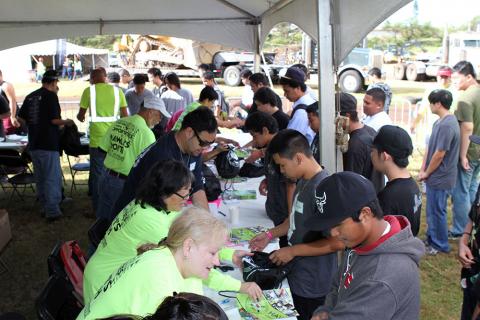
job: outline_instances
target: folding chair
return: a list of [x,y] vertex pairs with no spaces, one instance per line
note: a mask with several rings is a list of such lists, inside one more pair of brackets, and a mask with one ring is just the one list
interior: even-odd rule
[[72,166],[70,159],[70,156],[76,157],[75,155],[71,155],[67,153],[66,154],[70,172],[71,173],[72,181],[70,193],[70,196],[72,196],[74,188],[76,191],[77,189],[76,185],[88,185],[88,183],[79,183],[75,181],[75,177],[78,172],[89,172],[90,168],[90,163],[88,162],[76,163]]
[[[26,190],[27,186],[30,186],[33,192],[35,191],[34,187],[35,181],[34,176],[28,164],[26,157],[20,154],[15,150],[3,150],[0,154],[0,175],[6,177],[6,180],[1,181],[2,189],[6,192],[6,188],[12,188],[12,192],[9,199],[9,203],[16,193],[23,201],[23,196]],[[23,185],[23,190],[20,194],[19,187]]]
[[49,278],[47,283],[36,300],[36,308],[38,319],[45,320],[68,320],[75,319],[81,311],[83,307],[83,305],[75,296],[72,285],[64,278],[55,274]]
[[97,248],[101,240],[102,240],[110,226],[110,222],[108,219],[102,218],[98,218],[92,225],[89,229],[88,232],[89,239],[92,245],[96,248]]

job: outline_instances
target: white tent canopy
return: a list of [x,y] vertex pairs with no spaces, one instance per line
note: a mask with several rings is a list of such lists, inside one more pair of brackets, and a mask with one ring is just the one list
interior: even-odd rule
[[[32,68],[32,56],[54,56],[58,54],[58,50],[59,42],[56,40],[49,40],[20,46],[0,51],[0,69],[7,77],[9,81],[20,82],[29,81],[34,76]],[[96,65],[107,65],[108,55],[108,50],[80,46],[72,43],[66,42],[65,45],[65,54],[70,56],[75,55],[83,56],[82,61],[85,68],[92,66],[96,56],[97,60]],[[49,60],[55,60],[54,58]]]
[[[58,48],[57,40],[48,40],[20,46],[2,51],[5,53],[14,52],[18,54],[39,55],[39,56],[56,55],[58,52]],[[68,55],[92,55],[90,54],[104,55],[108,54],[108,49],[99,49],[80,46],[66,41],[66,45],[65,54]]]
[[85,0],[81,1],[67,0],[43,0],[40,5],[36,0],[2,0],[2,9],[0,13],[0,50],[41,40],[102,34],[159,34],[215,43],[231,47],[258,52],[266,36],[274,25],[281,22],[288,22],[296,24],[317,41],[319,50],[319,82],[321,89],[319,105],[322,124],[330,124],[322,128],[322,139],[327,141],[321,143],[322,161],[329,170],[334,171],[332,150],[334,149],[332,128],[333,116],[332,108],[334,87],[333,86],[334,68],[367,33],[393,13],[412,0],[234,0],[139,0],[135,1],[119,0]]
[[[132,33],[143,34],[159,34],[215,43],[252,51],[255,51],[255,24],[261,24],[260,44],[274,25],[283,22],[295,23],[314,39],[318,40],[317,0],[178,0],[174,1],[160,0],[140,0],[136,1],[116,0],[89,0],[79,1],[67,0],[59,2],[55,0],[43,0],[40,6],[35,0],[2,0],[2,9],[0,13],[0,50],[41,40],[56,39],[77,36]],[[332,22],[335,35],[335,61],[341,61],[348,53],[367,33],[393,13],[412,0],[331,0],[332,10]]]

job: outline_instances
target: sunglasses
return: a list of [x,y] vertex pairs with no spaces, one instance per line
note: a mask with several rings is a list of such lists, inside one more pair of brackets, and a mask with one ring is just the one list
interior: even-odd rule
[[172,193],[174,194],[182,199],[182,200],[186,200],[190,198],[192,194],[192,191],[194,190],[190,189],[188,193],[189,194],[183,195],[183,196],[176,192]]
[[210,145],[215,142],[215,140],[211,141],[206,141],[201,139],[199,135],[196,131],[197,130],[193,130],[194,133],[199,143],[199,146],[202,147],[206,147]]

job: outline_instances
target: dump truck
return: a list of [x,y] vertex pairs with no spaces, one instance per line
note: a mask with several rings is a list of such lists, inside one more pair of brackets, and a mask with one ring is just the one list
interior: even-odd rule
[[[240,74],[243,69],[248,68],[253,69],[254,53],[241,51],[215,44],[165,36],[153,35],[123,35],[120,41],[114,44],[114,50],[117,54],[117,58],[111,57],[117,65],[120,59],[121,67],[138,72],[146,72],[147,68],[156,67],[164,72],[173,71],[180,76],[198,76],[197,67],[203,63],[208,65],[217,78],[223,78],[226,85],[237,86],[241,84]],[[273,80],[278,79],[278,75],[284,66],[274,65],[274,54],[267,54],[263,55],[266,63],[261,66],[262,70],[269,73]]]

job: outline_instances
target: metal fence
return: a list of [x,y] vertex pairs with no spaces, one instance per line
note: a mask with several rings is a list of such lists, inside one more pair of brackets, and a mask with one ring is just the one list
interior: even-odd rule
[[60,101],[62,119],[72,119],[75,123],[77,126],[79,131],[82,132],[87,132],[88,128],[88,113],[87,111],[86,119],[83,123],[77,120],[77,116],[79,108],[79,101]]
[[[403,128],[410,133],[410,129],[417,115],[419,108],[419,103],[413,104],[407,99],[393,99],[389,110],[389,114],[394,124]],[[76,124],[80,132],[87,132],[88,128],[88,111],[86,116],[86,120],[83,122],[78,121],[76,117],[79,109],[79,101],[73,101],[60,101],[62,116],[63,119],[72,119]],[[427,127],[427,122],[425,118],[417,125],[415,133],[411,135],[414,143],[415,144],[423,147],[426,133],[432,129]]]

